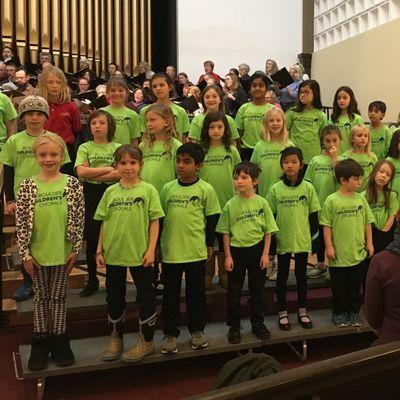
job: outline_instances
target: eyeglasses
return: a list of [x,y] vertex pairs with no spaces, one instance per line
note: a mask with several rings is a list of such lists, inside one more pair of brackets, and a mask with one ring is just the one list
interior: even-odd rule
[[300,97],[302,95],[309,95],[313,93],[311,90],[303,90],[305,91],[300,91],[299,93]]

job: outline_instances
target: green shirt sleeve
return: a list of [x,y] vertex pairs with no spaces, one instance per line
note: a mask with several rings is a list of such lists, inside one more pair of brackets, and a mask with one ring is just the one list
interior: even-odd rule
[[237,128],[237,129],[242,130],[244,130],[244,123],[243,114],[247,103],[244,103],[239,109],[236,116],[235,120]]
[[309,182],[313,183],[314,176],[315,172],[314,163],[314,159],[311,159],[309,164],[308,165],[306,172],[304,176],[304,180],[308,181]]
[[14,145],[14,141],[10,137],[5,143],[0,153],[0,162],[8,166],[13,167],[15,166],[14,160],[15,150]]
[[161,205],[159,196],[157,190],[152,186],[151,185],[150,192],[149,215],[149,219],[150,221],[164,217],[164,213]]
[[329,196],[325,201],[324,206],[323,204],[322,210],[320,216],[319,224],[324,226],[331,227],[332,227],[332,209],[330,205],[331,202]]
[[96,220],[100,220],[101,221],[105,219],[107,212],[107,200],[108,194],[106,189],[97,207],[95,214],[93,218]]
[[229,204],[227,203],[223,209],[219,218],[219,220],[216,229],[217,232],[230,235],[229,212]]
[[316,192],[314,187],[311,184],[310,186],[310,197],[309,210],[310,214],[321,210],[321,208],[319,200]]
[[293,117],[293,112],[292,110],[288,110],[285,114],[285,118],[286,124],[287,129],[290,131],[292,125]]
[[277,212],[276,202],[275,189],[273,186],[267,195],[267,200],[273,214],[276,214]]
[[198,117],[197,115],[196,117],[194,117],[190,125],[188,138],[189,137],[191,139],[197,141],[195,142],[200,142],[201,133],[202,123],[200,126],[199,122],[204,120],[199,118]]
[[215,215],[216,214],[220,214],[221,210],[219,204],[218,198],[215,191],[211,185],[207,185],[209,186],[205,197],[205,203],[204,208],[205,216]]
[[85,144],[83,144],[79,146],[77,153],[75,164],[75,169],[77,166],[81,166],[85,161],[88,161],[88,153]]
[[226,116],[227,118],[228,124],[231,131],[231,136],[233,140],[235,140],[239,138],[238,128],[237,127],[234,119],[228,115]]

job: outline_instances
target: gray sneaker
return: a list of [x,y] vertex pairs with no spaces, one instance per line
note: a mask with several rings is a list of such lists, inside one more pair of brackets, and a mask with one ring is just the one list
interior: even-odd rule
[[275,258],[271,258],[273,259],[270,259],[270,265],[268,269],[268,279],[271,281],[275,281],[277,280],[278,266],[276,261]]
[[167,335],[164,337],[164,341],[160,351],[161,351],[162,354],[175,354],[178,352],[177,343],[177,338],[174,336]]
[[332,314],[332,322],[338,327],[348,327],[349,325],[349,315],[348,317],[347,313],[341,313],[339,314]]
[[349,318],[349,325],[353,327],[358,327],[362,326],[361,318],[360,317],[359,313],[350,313]]
[[307,268],[307,278],[312,279],[314,279],[319,277],[325,274],[327,270],[325,266],[323,266],[316,264],[315,267]]
[[191,342],[192,348],[193,350],[200,349],[207,347],[208,345],[205,335],[203,331],[196,331],[191,334]]

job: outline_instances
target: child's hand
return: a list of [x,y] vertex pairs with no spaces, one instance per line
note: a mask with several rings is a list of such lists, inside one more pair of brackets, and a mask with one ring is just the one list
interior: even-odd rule
[[155,252],[153,251],[148,250],[143,257],[141,262],[144,267],[151,267],[154,265],[155,259]]
[[212,259],[213,255],[213,248],[212,246],[208,246],[207,249],[207,261],[210,261]]
[[11,202],[7,202],[6,207],[7,213],[13,215],[15,215],[16,206],[16,202],[14,201],[9,201]]
[[262,254],[260,261],[260,269],[263,270],[268,268],[269,264],[269,256],[267,253],[266,255]]
[[35,271],[35,267],[39,267],[39,266],[36,261],[33,258],[29,260],[23,262],[23,265],[26,271],[32,279],[33,279]]
[[326,250],[326,255],[329,260],[334,260],[336,259],[335,252],[334,248],[332,247],[327,247]]
[[372,243],[368,244],[367,242],[366,248],[368,256],[368,257],[372,257],[374,254],[374,248]]
[[73,268],[75,267],[78,256],[78,253],[72,252],[67,256],[66,262],[65,260],[65,265],[67,265],[68,266],[67,273],[69,275],[72,269]]
[[97,268],[101,269],[105,268],[105,263],[104,256],[100,253],[96,255],[96,262]]
[[233,265],[233,260],[231,256],[225,256],[224,266],[226,271],[229,272],[231,272],[233,269],[234,263]]

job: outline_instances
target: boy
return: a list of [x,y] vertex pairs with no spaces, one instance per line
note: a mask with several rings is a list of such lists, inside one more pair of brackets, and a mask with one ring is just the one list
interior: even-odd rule
[[357,192],[361,185],[362,168],[355,160],[347,159],[338,162],[334,168],[336,179],[339,184],[339,190],[327,197],[322,209],[320,223],[323,227],[326,250],[326,255],[329,261],[329,269],[332,288],[333,302],[332,320],[337,327],[356,326],[361,326],[361,320],[359,314],[361,304],[359,295],[364,267],[364,258],[373,256],[372,231],[371,224],[375,220],[365,198]]
[[381,101],[374,101],[369,104],[368,109],[368,115],[371,123],[370,127],[371,145],[371,151],[377,156],[378,160],[386,158],[388,149],[390,144],[392,134],[388,126],[383,124],[382,121],[385,116],[386,110],[386,104]]
[[241,339],[240,326],[240,300],[242,288],[247,269],[251,302],[251,316],[252,332],[260,339],[266,339],[270,338],[270,332],[264,324],[263,299],[263,291],[269,259],[269,250],[272,232],[278,231],[278,229],[267,201],[255,193],[255,187],[261,170],[255,164],[246,161],[238,164],[233,171],[234,183],[237,195],[227,202],[220,217],[216,231],[223,234],[225,258],[225,268],[228,272],[227,313],[227,323],[230,327],[228,333],[228,341],[232,344],[240,343]]
[[101,109],[110,113],[114,118],[116,122],[116,129],[113,141],[122,145],[127,144],[131,144],[138,145],[138,138],[140,138],[140,123],[138,114],[125,106],[125,101],[129,93],[129,89],[125,81],[122,77],[114,77],[109,79],[106,86],[106,97],[112,104]]
[[212,254],[212,246],[215,236],[215,228],[220,210],[218,199],[213,187],[198,177],[198,173],[202,165],[205,155],[200,145],[193,143],[187,143],[177,148],[177,171],[178,179],[167,183],[161,191],[160,198],[165,214],[161,236],[161,253],[163,265],[164,291],[162,311],[163,329],[165,336],[161,350],[162,354],[177,353],[177,338],[179,334],[178,324],[180,312],[180,298],[182,274],[185,273],[186,290],[185,294],[188,318],[188,328],[191,335],[192,349],[200,349],[208,346],[204,331],[206,315],[205,262]]

